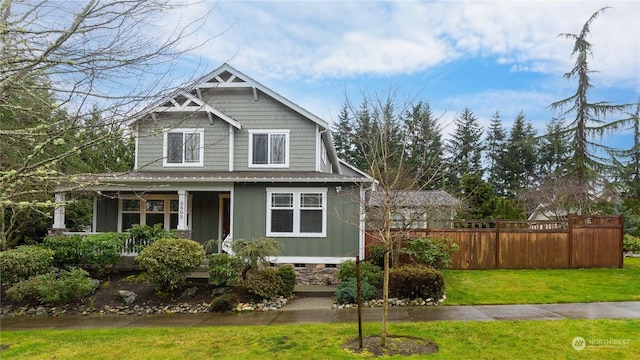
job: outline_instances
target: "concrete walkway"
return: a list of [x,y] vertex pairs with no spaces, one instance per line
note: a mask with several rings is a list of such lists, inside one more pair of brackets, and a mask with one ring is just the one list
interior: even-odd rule
[[[287,309],[288,304],[282,310],[262,312],[240,313],[215,313],[193,314],[100,316],[26,317],[4,318],[0,319],[0,331],[10,331],[40,329],[82,329],[107,328],[187,327],[218,326],[271,325],[329,323],[357,323],[357,309]],[[634,302],[613,302],[566,304],[509,305],[457,306],[422,307],[389,307],[389,322],[466,321],[529,320],[592,319],[640,319],[640,302]],[[381,308],[363,308],[362,313],[364,322],[379,322],[381,317]]]

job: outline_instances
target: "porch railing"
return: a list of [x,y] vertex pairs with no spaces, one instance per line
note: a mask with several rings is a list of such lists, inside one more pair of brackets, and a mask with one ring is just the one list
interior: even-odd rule
[[[137,239],[129,236],[124,239],[122,248],[120,252],[120,256],[125,256],[134,257],[138,255],[140,250],[146,246],[150,245],[152,241]],[[101,233],[99,232],[65,232],[62,234],[66,236],[83,235],[96,235]]]

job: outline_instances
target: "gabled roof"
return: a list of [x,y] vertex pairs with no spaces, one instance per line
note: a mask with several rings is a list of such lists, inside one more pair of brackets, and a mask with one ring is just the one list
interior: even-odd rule
[[136,122],[146,115],[161,112],[205,111],[218,117],[239,129],[241,128],[241,124],[233,118],[211,105],[203,101],[200,94],[202,89],[215,88],[251,88],[254,94],[254,97],[258,98],[258,91],[264,93],[320,126],[323,130],[329,128],[329,123],[289,100],[226,63],[197,80],[192,84],[183,89],[176,90],[161,100],[147,107],[135,116],[132,124]]
[[201,90],[212,88],[251,88],[255,99],[259,98],[259,92],[263,93],[281,103],[297,113],[315,123],[321,129],[321,138],[327,149],[335,173],[340,174],[341,168],[334,144],[331,138],[329,123],[289,100],[226,63],[197,80],[191,85],[173,92],[161,100],[147,107],[136,115],[129,125],[132,125],[147,115],[154,117],[154,113],[171,112],[190,112],[203,111],[207,113],[210,122],[213,123],[213,116],[217,117],[238,129],[242,128],[241,122],[235,119],[208,103],[202,100]]

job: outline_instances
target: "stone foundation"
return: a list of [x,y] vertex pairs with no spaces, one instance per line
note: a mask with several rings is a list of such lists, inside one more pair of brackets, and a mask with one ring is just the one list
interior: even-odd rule
[[339,269],[339,265],[335,265],[338,267],[329,267],[324,264],[280,264],[279,266],[289,265],[293,266],[296,274],[296,283],[303,285],[337,285],[336,274]]

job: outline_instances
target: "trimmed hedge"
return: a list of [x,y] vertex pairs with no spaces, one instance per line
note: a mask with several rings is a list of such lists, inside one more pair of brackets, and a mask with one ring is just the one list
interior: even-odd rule
[[53,263],[56,267],[63,268],[67,268],[81,265],[81,255],[79,250],[83,237],[82,235],[73,235],[71,236],[48,236],[43,239],[43,246],[54,251]]
[[258,296],[264,299],[273,299],[283,294],[284,284],[283,280],[278,275],[277,270],[270,268],[251,271],[245,280],[240,280],[240,285],[246,289],[250,293]]
[[440,300],[445,293],[445,280],[443,274],[435,268],[426,266],[416,265],[407,265],[397,268],[391,269],[389,276],[389,292],[390,296],[405,299],[426,299],[431,298],[435,300]]
[[29,277],[46,273],[53,262],[54,258],[54,251],[39,246],[31,245],[26,246],[21,246],[13,249],[0,252],[0,283],[5,284],[12,284],[29,278]]
[[159,295],[165,295],[179,288],[186,279],[188,275],[200,265],[205,257],[205,252],[201,245],[195,241],[183,239],[162,239],[155,242],[144,249],[142,251],[136,259],[141,268],[145,271],[145,278],[151,285],[155,287]]
[[279,278],[283,281],[283,287],[282,291],[280,295],[287,297],[291,296],[293,294],[296,283],[296,274],[294,269],[291,265],[287,265],[279,268],[276,273]]

